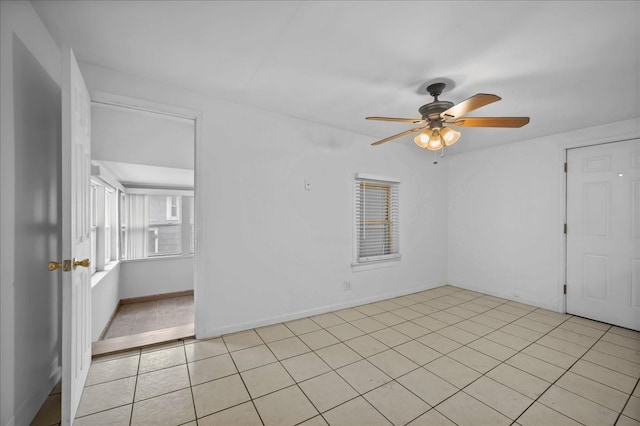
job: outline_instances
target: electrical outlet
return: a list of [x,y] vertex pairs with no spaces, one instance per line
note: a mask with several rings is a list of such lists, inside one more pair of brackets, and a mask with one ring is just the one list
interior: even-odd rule
[[343,283],[343,287],[344,291],[350,291],[352,287],[351,282],[349,281],[344,281]]

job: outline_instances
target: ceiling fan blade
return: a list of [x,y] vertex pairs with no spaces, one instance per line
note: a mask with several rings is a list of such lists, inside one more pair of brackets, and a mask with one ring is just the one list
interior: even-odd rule
[[491,94],[485,94],[479,93],[457,104],[440,114],[442,118],[453,118],[460,117],[467,114],[472,111],[501,99],[499,96]]
[[529,123],[530,119],[529,117],[469,117],[467,118],[462,118],[454,121],[453,124],[460,127],[494,127],[517,128],[521,127]]
[[411,133],[417,132],[424,129],[427,126],[422,126],[424,127],[418,127],[402,132],[386,138],[378,141],[371,144],[372,146],[376,146],[384,143],[401,137],[407,135]]
[[406,122],[416,124],[425,122],[426,121],[421,119],[403,118],[383,117],[379,117],[373,116],[375,117],[366,117],[367,120],[391,121],[394,122]]

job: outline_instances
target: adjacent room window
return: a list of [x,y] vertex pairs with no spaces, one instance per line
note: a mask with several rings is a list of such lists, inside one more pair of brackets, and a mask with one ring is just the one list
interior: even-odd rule
[[105,188],[105,195],[104,218],[104,244],[105,264],[109,263],[113,259],[111,258],[112,252],[111,236],[112,210],[112,202],[114,195],[114,191]]
[[98,215],[97,199],[98,195],[97,194],[98,187],[96,183],[92,182],[91,181],[90,201],[90,235],[91,243],[90,266],[90,272],[93,273],[96,271],[96,261],[97,239],[97,213]]
[[360,174],[356,174],[354,179],[355,209],[355,265],[378,262],[392,261],[399,260],[400,256],[399,243],[399,179]]
[[105,266],[118,259],[118,236],[116,232],[118,221],[117,209],[118,203],[118,190],[110,184],[99,178],[95,177],[91,179],[90,188],[90,235],[91,243],[90,266],[91,273],[104,270]]

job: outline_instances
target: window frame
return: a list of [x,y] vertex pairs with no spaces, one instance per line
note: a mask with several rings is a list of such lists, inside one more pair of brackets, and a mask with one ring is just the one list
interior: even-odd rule
[[[399,209],[400,199],[399,187],[402,180],[398,178],[362,173],[355,173],[353,180],[353,258],[351,266],[354,271],[398,265],[401,259],[400,242],[400,213]],[[363,256],[361,252],[361,233],[362,225],[378,225],[386,226],[384,238],[388,239],[387,245],[389,252],[383,254]],[[380,210],[384,211],[383,218],[367,221],[365,217],[360,217],[361,206],[361,197],[366,196],[362,191],[367,187],[385,190],[383,205]]]

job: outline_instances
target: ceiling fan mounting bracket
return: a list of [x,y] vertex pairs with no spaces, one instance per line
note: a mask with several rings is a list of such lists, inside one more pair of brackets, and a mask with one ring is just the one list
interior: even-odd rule
[[427,87],[427,91],[431,96],[435,98],[435,101],[438,101],[437,97],[441,95],[446,85],[445,83],[440,82],[438,83],[434,83],[430,85]]

